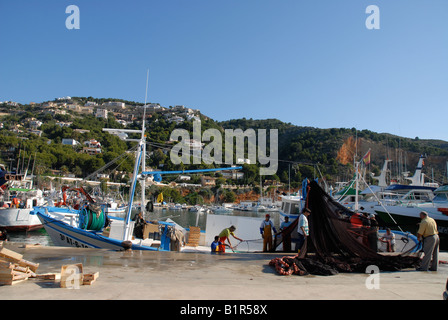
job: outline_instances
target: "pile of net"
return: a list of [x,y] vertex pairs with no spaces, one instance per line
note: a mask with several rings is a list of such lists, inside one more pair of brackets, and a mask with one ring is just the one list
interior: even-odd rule
[[[361,230],[353,225],[351,218],[355,213],[337,202],[320,187],[317,182],[311,181],[308,186],[305,205],[312,211],[308,218],[309,228],[309,235],[298,255],[272,259],[269,264],[281,275],[305,275],[309,274],[318,275],[333,275],[343,272],[358,272],[365,273],[367,267],[373,265],[382,271],[397,271],[407,268],[415,268],[420,263],[420,256],[410,252],[415,248],[410,248],[407,252],[391,255],[384,255],[377,252],[362,240],[360,236]],[[283,232],[291,232],[296,228],[299,219],[295,219],[292,224]]]

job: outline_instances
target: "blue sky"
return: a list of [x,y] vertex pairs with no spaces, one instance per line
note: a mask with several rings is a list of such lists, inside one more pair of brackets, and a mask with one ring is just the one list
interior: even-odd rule
[[[11,100],[22,103],[41,102],[63,96],[85,96],[119,98],[143,102],[145,97],[146,71],[150,68],[149,101],[167,106],[180,104],[197,109],[216,120],[225,120],[244,117],[258,119],[275,118],[298,125],[325,128],[338,127],[364,129],[403,136],[448,140],[447,114],[448,86],[448,0],[417,1],[413,0],[308,0],[169,0],[123,1],[107,0],[8,1],[0,0],[0,101]],[[65,26],[66,6],[76,4],[80,10],[80,30],[68,30]],[[367,5],[377,5],[380,10],[380,30],[368,30],[365,25]]]

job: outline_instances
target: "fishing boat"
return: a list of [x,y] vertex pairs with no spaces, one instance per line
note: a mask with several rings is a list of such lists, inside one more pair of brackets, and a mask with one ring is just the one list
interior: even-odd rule
[[24,174],[8,173],[4,166],[0,164],[0,227],[12,232],[19,231],[28,231],[43,228],[42,224],[36,216],[30,214],[34,206],[41,205],[44,203],[45,199],[41,190],[33,188],[33,182],[27,175],[27,170]]
[[115,216],[121,216],[125,214],[126,212],[126,206],[122,205],[120,205],[116,202],[109,202],[105,203],[105,212],[110,215]]
[[297,218],[300,214],[305,205],[301,195],[287,195],[281,197],[281,206],[279,210],[280,214],[283,218],[287,216],[291,219],[293,219]]
[[391,160],[386,160],[383,166],[381,173],[379,177],[372,177],[378,180],[378,186],[369,186],[362,177],[360,177],[366,186],[362,191],[358,188],[355,192],[355,180],[352,181],[349,187],[338,193],[335,197],[340,203],[352,210],[355,210],[355,202],[358,201],[358,208],[363,207],[363,211],[372,214],[376,214],[375,207],[378,206],[411,205],[431,201],[434,197],[434,191],[438,186],[424,181],[424,175],[422,172],[425,156],[420,156],[414,175],[411,177],[406,177],[407,180],[410,180],[410,184],[405,184],[397,183],[387,184],[386,180],[387,166]]
[[211,206],[210,209],[210,211],[216,214],[220,214],[231,213],[233,212],[233,209],[228,207],[222,206]]
[[35,206],[43,205],[44,199],[42,191],[37,189],[19,188],[11,187],[4,190],[3,200],[0,203],[0,227],[12,232],[19,231],[27,231],[39,229],[43,227],[42,222],[34,215],[29,214]]
[[201,206],[197,205],[193,206],[188,209],[190,212],[196,212],[203,213],[207,211],[207,209]]
[[435,196],[432,200],[423,202],[416,202],[400,203],[392,205],[376,205],[374,209],[377,215],[387,224],[393,225],[398,224],[407,230],[413,233],[416,233],[418,229],[418,224],[421,220],[420,215],[420,211],[426,211],[430,217],[436,220],[438,226],[438,230],[441,242],[441,248],[446,249],[448,248],[448,185],[444,185],[433,191]]
[[[123,219],[106,215],[103,206],[94,206],[94,202],[85,204],[78,210],[59,207],[35,207],[32,213],[37,215],[54,244],[63,246],[100,248],[118,250],[128,247],[134,250],[168,251],[177,249],[182,240],[173,223],[160,221],[155,223],[149,222],[136,225],[132,218],[132,210],[137,184],[140,180],[142,191],[142,204],[144,203],[145,177],[151,175],[155,181],[161,181],[163,174],[178,174],[208,172],[214,172],[224,170],[229,170],[229,168],[221,168],[197,170],[165,171],[145,171],[146,143],[145,124],[146,100],[141,130],[113,129],[131,133],[140,133],[140,139],[136,140],[138,142],[129,196],[129,202],[126,209],[126,214]],[[134,233],[134,229],[143,225],[144,226],[140,233]],[[154,233],[154,238],[148,237],[146,233]],[[239,170],[243,167],[232,167],[232,170]]]
[[[282,205],[279,212],[283,222],[285,217],[288,217],[292,221],[296,220],[300,215],[302,210],[306,206],[307,188],[308,182],[304,180],[302,187],[302,195],[291,195],[282,197]],[[420,248],[420,244],[416,236],[412,232],[411,230],[404,230],[401,228],[401,224],[396,222],[386,210],[385,214],[389,217],[390,220],[394,222],[392,233],[395,234],[396,242],[396,252],[404,252],[408,250],[412,252],[417,252]],[[359,210],[361,202],[358,202],[359,196],[355,196],[359,192],[355,192],[354,203],[353,207],[343,206],[346,208],[353,211],[346,211],[346,213],[350,215]],[[357,191],[358,185],[357,181],[359,178],[359,173],[358,168],[359,162],[356,163],[355,184],[355,191]],[[378,247],[379,251],[386,251],[384,243],[378,240]],[[384,236],[387,230],[379,230],[378,233],[379,239]],[[293,240],[297,238],[297,232],[295,229],[291,236]],[[341,204],[333,198],[337,203]]]

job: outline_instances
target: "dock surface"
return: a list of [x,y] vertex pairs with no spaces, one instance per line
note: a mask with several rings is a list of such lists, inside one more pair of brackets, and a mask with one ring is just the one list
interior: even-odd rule
[[[60,288],[60,283],[38,279],[32,279],[10,286],[0,286],[0,300],[75,300],[79,299],[108,300],[221,300],[225,299],[236,300],[442,300],[442,296],[448,276],[448,264],[440,264],[438,272],[422,272],[409,269],[398,272],[380,272],[376,289],[368,289],[366,285],[369,274],[342,273],[334,276],[296,276],[279,276],[269,264],[270,259],[285,256],[281,253],[250,253],[240,254],[230,253],[222,254],[136,251],[130,252],[90,249],[41,246],[30,248],[22,248],[17,244],[10,243],[4,246],[23,254],[24,259],[40,264],[38,273],[60,273],[63,265],[82,263],[84,273],[100,273],[95,283],[75,289]],[[440,260],[448,261],[448,252],[440,252]]]

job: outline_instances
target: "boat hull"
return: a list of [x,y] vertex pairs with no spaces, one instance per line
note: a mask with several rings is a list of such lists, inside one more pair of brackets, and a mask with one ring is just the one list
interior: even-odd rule
[[13,232],[28,231],[39,229],[43,227],[41,222],[36,215],[29,214],[33,209],[25,208],[5,208],[0,210],[0,227],[5,229],[9,232]]
[[[375,211],[380,220],[386,224],[391,226],[395,225],[394,220],[403,230],[411,233],[416,235],[418,230],[418,224],[420,223],[421,219],[419,215],[422,210],[428,211],[423,208],[415,207],[410,207],[390,206],[383,208],[376,208]],[[431,214],[429,211],[429,216],[435,219],[437,223],[440,240],[440,249],[444,250],[448,250],[448,216],[444,216],[440,214]]]
[[[46,213],[44,208],[38,208],[40,209],[35,209],[33,213],[39,218],[55,246],[86,248],[95,248],[115,250],[123,250],[122,241],[107,237],[97,232],[85,230],[68,225],[68,224],[51,217]],[[132,244],[132,250],[164,251],[163,249],[155,247],[151,247],[143,245]]]

